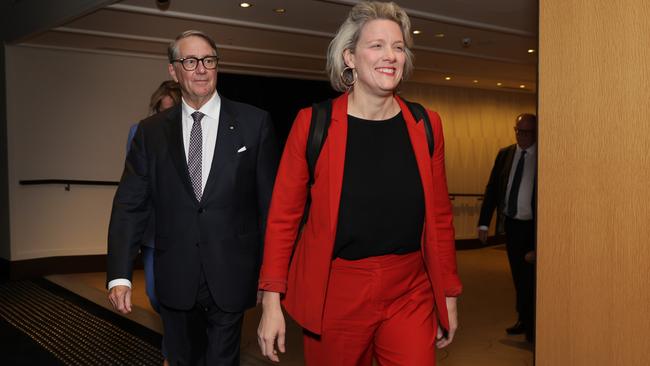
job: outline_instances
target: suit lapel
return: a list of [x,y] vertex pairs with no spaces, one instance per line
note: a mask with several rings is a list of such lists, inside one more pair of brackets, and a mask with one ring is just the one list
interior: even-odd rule
[[168,142],[170,157],[176,169],[180,179],[187,192],[191,197],[195,197],[191,183],[187,166],[187,161],[184,148],[182,130],[182,118],[181,105],[174,107],[174,110],[167,115],[167,119],[165,125],[165,131]]
[[229,172],[236,167],[233,163],[237,157],[237,150],[241,144],[239,122],[231,102],[221,96],[221,104],[215,149],[210,171],[202,197],[202,201],[205,201],[220,184],[227,183],[227,179],[235,180],[235,172]]

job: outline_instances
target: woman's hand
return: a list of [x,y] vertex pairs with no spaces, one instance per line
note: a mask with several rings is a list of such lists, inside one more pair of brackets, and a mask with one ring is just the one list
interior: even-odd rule
[[[285,320],[282,312],[280,300],[280,293],[264,291],[262,298],[263,311],[257,333],[258,337],[258,344],[263,355],[272,361],[279,362],[278,351],[285,354],[285,339],[286,329]],[[277,350],[275,346],[277,340]]]
[[448,314],[449,324],[449,328],[447,336],[445,338],[442,328],[438,325],[436,340],[436,346],[439,348],[443,348],[450,344],[453,340],[456,331],[458,326],[457,305],[457,297],[446,297],[446,303]]

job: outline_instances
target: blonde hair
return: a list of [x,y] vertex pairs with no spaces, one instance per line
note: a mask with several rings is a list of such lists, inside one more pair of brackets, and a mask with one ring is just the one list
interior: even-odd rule
[[150,115],[156,114],[160,112],[161,103],[164,98],[168,95],[174,102],[174,104],[179,104],[181,100],[181,91],[180,87],[178,83],[172,80],[163,81],[153,94],[152,94],[149,106],[149,111]]
[[340,27],[336,35],[332,40],[328,48],[326,69],[332,86],[335,90],[342,92],[349,88],[342,79],[342,74],[347,66],[343,57],[344,52],[346,49],[353,53],[355,49],[361,33],[361,31],[366,23],[373,20],[382,19],[393,21],[399,25],[401,29],[405,44],[404,48],[406,57],[403,74],[403,80],[406,80],[411,75],[413,68],[414,55],[411,50],[413,43],[412,37],[410,31],[411,24],[408,16],[404,10],[393,2],[363,1],[352,8],[347,18]]

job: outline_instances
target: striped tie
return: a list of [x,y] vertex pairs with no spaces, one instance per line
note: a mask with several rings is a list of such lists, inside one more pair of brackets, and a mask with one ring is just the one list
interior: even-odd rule
[[188,168],[191,182],[197,201],[200,201],[202,196],[202,135],[201,120],[204,116],[204,114],[198,111],[191,114],[194,122],[191,130],[188,157]]

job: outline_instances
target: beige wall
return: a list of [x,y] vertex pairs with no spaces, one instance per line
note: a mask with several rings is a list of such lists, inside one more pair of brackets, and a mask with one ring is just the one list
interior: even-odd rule
[[9,200],[7,170],[7,134],[6,101],[5,74],[5,46],[0,44],[0,259],[10,259],[9,207]]
[[650,124],[647,119],[650,114],[650,52],[647,46],[650,29],[650,2],[643,0],[628,0],[620,2],[583,0],[540,0],[539,161],[537,332],[536,364],[542,366],[570,365],[577,366],[621,365],[630,366],[650,366],[650,187]]
[[[434,86],[421,84],[407,84],[402,87],[401,95],[410,100],[419,102],[440,114],[444,129],[447,176],[450,193],[483,193],[495,158],[500,148],[515,143],[513,127],[516,115],[526,112],[536,113],[536,96],[528,93],[504,92],[485,90]],[[465,198],[457,197],[454,201],[454,216],[457,239],[476,238],[476,228],[481,202],[475,198]]]
[[68,193],[60,186],[19,186],[18,180],[43,179],[56,179],[118,180],[122,170],[128,127],[146,115],[149,95],[167,77],[165,60],[10,46],[6,48],[8,124],[8,135],[11,253],[11,260],[55,256],[105,253],[108,220],[114,187],[86,187],[74,186]]

